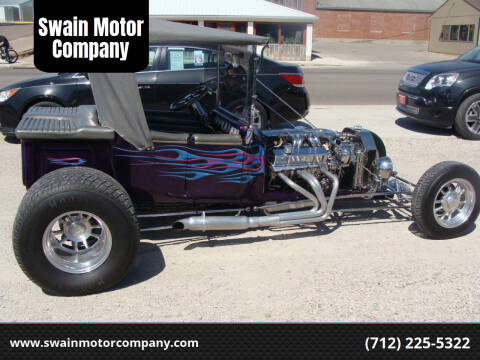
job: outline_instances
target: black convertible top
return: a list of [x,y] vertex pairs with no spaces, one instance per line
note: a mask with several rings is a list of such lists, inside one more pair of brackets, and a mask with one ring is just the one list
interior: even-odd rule
[[256,36],[235,32],[215,29],[167,21],[154,18],[149,18],[149,40],[151,44],[187,44],[210,45],[260,45],[264,44],[269,40],[266,37]]
[[[147,149],[153,146],[151,135],[147,124],[143,107],[137,85],[135,74],[90,73],[89,76],[93,94],[98,113],[98,119],[102,126],[112,129],[118,134],[138,149]],[[156,44],[187,44],[210,45],[259,45],[267,43],[268,39],[264,37],[256,36],[233,32],[171,22],[153,18],[149,18],[149,42]]]

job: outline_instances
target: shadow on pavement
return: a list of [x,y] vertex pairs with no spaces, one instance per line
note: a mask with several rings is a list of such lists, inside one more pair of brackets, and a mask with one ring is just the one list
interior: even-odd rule
[[[408,230],[413,234],[416,236],[425,240],[440,241],[454,240],[455,239],[459,237],[454,238],[450,238],[442,239],[434,238],[424,235],[420,230],[416,224],[417,223],[413,223],[409,226]],[[476,226],[474,223],[469,230],[463,235],[461,236],[466,236],[473,232],[476,228]]]
[[105,292],[113,291],[129,287],[147,280],[154,277],[163,271],[165,267],[165,261],[161,250],[158,245],[150,243],[140,242],[134,263],[127,275],[118,285],[111,289],[106,290]]
[[405,118],[400,118],[395,121],[396,125],[397,125],[407,130],[413,131],[418,133],[435,135],[446,136],[455,136],[455,132],[451,129],[440,128],[430,127],[422,124],[410,118],[404,117]]

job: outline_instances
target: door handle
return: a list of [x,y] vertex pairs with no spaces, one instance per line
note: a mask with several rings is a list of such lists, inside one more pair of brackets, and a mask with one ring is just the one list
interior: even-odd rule
[[152,87],[149,85],[138,85],[138,89],[149,89]]

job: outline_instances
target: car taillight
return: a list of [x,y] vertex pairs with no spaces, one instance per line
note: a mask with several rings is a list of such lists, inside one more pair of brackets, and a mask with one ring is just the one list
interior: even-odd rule
[[282,78],[291,84],[297,86],[304,86],[304,79],[302,74],[287,74],[283,73],[285,74],[279,74]]

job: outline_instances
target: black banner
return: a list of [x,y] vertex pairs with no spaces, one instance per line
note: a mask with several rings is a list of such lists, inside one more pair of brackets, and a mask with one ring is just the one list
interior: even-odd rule
[[140,358],[150,359],[167,358],[186,358],[223,359],[235,356],[243,358],[289,359],[293,358],[348,359],[375,358],[405,358],[424,359],[480,359],[480,325],[466,324],[200,324],[3,324],[1,328],[1,347],[0,358],[5,359],[36,359],[43,358],[54,359],[67,358],[71,359]]
[[148,64],[148,22],[149,0],[138,0],[133,4],[125,1],[109,2],[102,2],[91,0],[74,1],[56,0],[34,1],[34,61],[37,68],[46,72],[136,72],[145,69]]

